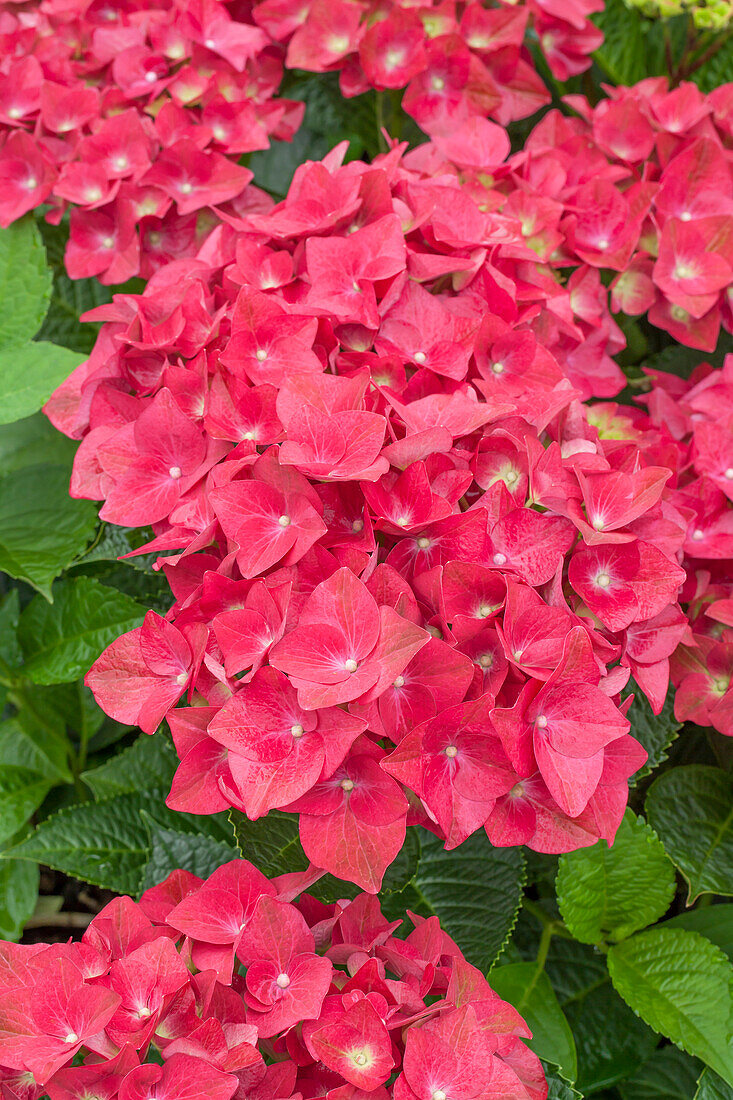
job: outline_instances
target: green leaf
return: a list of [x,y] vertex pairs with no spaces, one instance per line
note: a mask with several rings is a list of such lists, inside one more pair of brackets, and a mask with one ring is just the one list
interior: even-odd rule
[[0,426],[0,471],[3,477],[29,466],[36,466],[41,459],[52,466],[66,466],[70,472],[77,444],[57,431],[41,412],[17,422]]
[[[629,1066],[638,1065],[649,1057],[658,1043],[658,1036],[634,1014],[612,987],[604,956],[592,947],[560,936],[553,936],[545,963],[545,968],[573,1034],[577,1052],[578,1072],[575,1084],[581,1091],[590,1095],[625,1078],[629,1071]],[[532,957],[538,952],[535,945]]]
[[615,84],[634,84],[647,75],[643,21],[639,12],[628,8],[622,0],[606,0],[603,11],[594,15],[593,21],[604,34],[604,42],[593,56]]
[[733,963],[733,903],[721,903],[697,909],[692,909],[665,921],[663,927],[678,927],[699,933],[704,936],[719,947]]
[[52,277],[47,265],[46,255],[41,236],[32,215],[28,215],[0,231],[0,291],[2,295],[3,309],[0,318],[0,348],[24,343],[31,340],[39,330],[47,309],[51,293]]
[[539,1057],[557,1064],[565,1077],[572,1082],[577,1078],[577,1056],[572,1032],[560,1006],[547,974],[533,962],[522,962],[494,968],[490,976],[490,985],[499,996],[513,1005],[525,1019],[534,1036],[527,1044]]
[[82,314],[112,300],[112,293],[109,287],[105,287],[96,278],[70,280],[63,268],[63,258],[59,257],[61,265],[55,273],[48,312],[38,335],[40,339],[44,339],[86,355],[91,352],[100,327],[99,323],[79,321]]
[[0,863],[0,939],[15,942],[20,938],[25,923],[34,912],[38,892],[40,873],[37,865],[26,861],[10,859]]
[[563,1078],[558,1067],[549,1063],[543,1062],[543,1068],[545,1072],[548,1088],[547,1100],[583,1100],[583,1094]]
[[457,941],[469,962],[486,973],[499,956],[513,929],[519,908],[526,874],[523,857],[519,848],[493,848],[483,832],[474,834],[456,849],[445,851],[442,841],[426,830],[420,830],[420,862],[413,886],[418,898],[410,907],[425,915],[436,914],[445,930]]
[[232,810],[229,815],[234,831],[236,843],[242,857],[254,864],[268,877],[303,870],[309,865],[299,840],[298,815],[284,813],[280,811],[270,811],[267,816],[251,822],[240,812]]
[[557,899],[561,915],[569,931],[582,943],[593,944],[609,939],[620,940],[653,923],[667,911],[675,892],[675,875],[673,866],[653,830],[631,811],[627,809],[612,847],[603,840],[589,848],[577,850],[561,856],[556,883]]
[[733,1100],[733,1087],[728,1084],[717,1074],[709,1068],[705,1068],[699,1078],[697,1085],[697,1090],[694,1094],[694,1100]]
[[41,596],[35,597],[24,610],[20,620],[19,638],[25,657],[25,672],[34,682],[47,685],[75,680],[86,673],[91,665],[106,647],[122,634],[141,624],[146,609],[129,597],[88,577],[82,576],[57,582],[52,589],[52,605]]
[[630,779],[630,786],[634,787],[667,759],[667,751],[676,739],[682,726],[674,717],[674,692],[670,689],[663,708],[659,715],[654,715],[647,699],[640,691],[634,682],[630,681],[630,691],[634,691],[635,697],[627,716],[631,724],[630,734],[647,750],[648,759],[644,766]]
[[47,777],[26,767],[5,764],[0,771],[0,841],[4,841],[20,830],[44,800],[52,784]]
[[92,501],[72,500],[68,494],[69,471],[65,467],[38,465],[25,467],[0,477],[0,569],[18,579],[24,580],[50,599],[52,583],[86,546],[96,528],[96,509]]
[[0,348],[0,424],[10,423],[29,416],[39,410],[55,390],[83,360],[83,356],[66,348],[46,342],[32,342],[16,346],[7,345]]
[[733,778],[720,769],[701,765],[691,765],[672,769],[659,776],[650,787],[646,800],[646,812],[649,821],[658,834],[668,854],[689,883],[688,905],[702,893],[709,892],[729,896],[733,896]]
[[722,951],[697,933],[662,926],[638,934],[611,948],[607,956],[609,971],[615,988],[632,1009],[656,1031],[670,1039],[689,1054],[700,1058],[733,1085],[733,1051],[729,1024],[733,967]]
[[104,764],[83,773],[81,778],[98,801],[118,795],[156,789],[165,789],[165,795],[168,794],[178,760],[172,744],[163,734],[150,735],[142,734],[129,748],[114,756]]
[[166,828],[154,822],[150,822],[150,841],[151,851],[150,858],[145,868],[141,889],[147,889],[161,882],[173,871],[180,868],[186,870],[203,878],[207,878],[218,867],[240,856],[233,840],[230,845],[206,835],[195,835]]
[[673,1046],[665,1046],[655,1051],[648,1060],[617,1086],[624,1100],[689,1100],[694,1094],[697,1079],[700,1073],[701,1063],[696,1059],[690,1057]]
[[17,638],[17,632],[19,620],[19,598],[17,589],[13,589],[5,595],[0,603],[0,671],[8,675],[13,670],[17,669],[21,661],[21,653]]
[[733,82],[733,38],[730,33],[719,50],[701,67],[691,74],[690,79],[695,82],[703,92],[709,93],[724,84]]
[[28,768],[54,783],[71,781],[72,777],[68,767],[70,745],[63,728],[51,728],[40,723],[35,715],[27,710],[23,710],[14,716],[0,723],[0,767],[13,766]]
[[155,800],[162,802],[167,792],[161,789],[138,794],[125,794],[94,803],[84,803],[62,810],[42,823],[31,836],[7,852],[1,858],[31,860],[98,886],[123,894],[137,894],[143,873],[150,855],[150,844],[147,827],[141,815]]

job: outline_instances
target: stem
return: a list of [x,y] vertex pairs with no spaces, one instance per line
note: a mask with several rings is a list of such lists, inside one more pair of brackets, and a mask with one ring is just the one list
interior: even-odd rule
[[689,76],[697,71],[719,52],[726,43],[730,37],[731,31],[713,40],[710,46],[685,66],[680,75],[680,79]]
[[568,931],[562,921],[552,917],[547,914],[538,903],[529,898],[525,897],[522,902],[523,908],[537,919],[543,925],[543,935],[546,928],[550,928],[550,934],[568,939],[574,939]]
[[555,920],[546,913],[538,903],[529,898],[525,897],[521,905],[540,922],[544,927],[555,924]]
[[377,142],[378,150],[383,153],[388,151],[388,146],[383,133],[385,127],[384,114],[384,99],[385,93],[381,91],[376,93],[376,116]]
[[554,933],[553,924],[548,924],[543,928],[538,949],[536,964],[536,968],[537,972],[532,984],[534,985],[539,977],[539,975],[544,969],[547,958],[552,937]]
[[671,82],[675,83],[678,78],[678,74],[675,70],[672,53],[671,42],[668,25],[665,21],[663,24],[663,31],[665,59]]

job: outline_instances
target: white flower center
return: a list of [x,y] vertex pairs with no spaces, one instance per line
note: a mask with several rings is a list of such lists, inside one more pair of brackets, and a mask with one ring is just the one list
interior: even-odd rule
[[285,528],[289,526],[291,522],[290,517],[286,514],[282,514],[278,519],[278,523],[281,527]]
[[283,972],[278,975],[276,981],[277,986],[281,989],[287,989],[291,983],[291,980],[287,974]]
[[169,468],[169,475],[172,479],[177,480],[182,476],[182,469],[178,466],[173,466]]
[[304,728],[301,724],[297,723],[291,727],[291,733],[292,737],[296,740],[300,738],[304,735]]
[[352,673],[356,671],[358,667],[357,661],[352,658],[348,658],[344,664],[344,668],[347,672]]

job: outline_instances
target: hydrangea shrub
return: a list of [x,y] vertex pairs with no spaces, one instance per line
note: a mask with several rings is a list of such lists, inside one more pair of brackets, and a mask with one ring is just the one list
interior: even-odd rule
[[[559,1100],[595,1095],[625,1100],[673,1085],[701,1100],[733,1090],[729,1032],[733,887],[732,668],[733,84],[725,81],[727,6],[543,0],[457,5],[271,0],[174,4],[43,1],[0,5],[0,269],[8,315],[0,323],[2,407],[0,685],[0,1088],[6,1100],[245,1100]],[[122,896],[85,896],[86,915],[38,893],[38,863]]]

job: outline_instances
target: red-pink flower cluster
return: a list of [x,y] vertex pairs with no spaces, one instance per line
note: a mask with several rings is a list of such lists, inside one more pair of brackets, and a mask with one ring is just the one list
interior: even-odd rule
[[268,146],[270,136],[289,140],[302,118],[303,104],[275,97],[283,72],[282,51],[250,17],[242,4],[235,18],[222,0],[178,0],[174,3],[128,0],[123,2],[47,0],[40,4],[0,3],[0,226],[47,202],[52,205],[47,219],[56,223],[71,206],[71,232],[65,260],[71,278],[96,276],[104,283],[120,283],[139,273],[146,277],[166,260],[193,253],[217,220],[211,210],[233,201],[238,209],[259,207],[265,196],[247,185],[253,174],[236,163],[241,154]]
[[654,425],[663,425],[676,442],[678,452],[667,459],[676,481],[672,496],[679,510],[689,518],[684,546],[687,580],[683,593],[691,628],[672,657],[671,670],[676,689],[675,714],[679,721],[690,720],[702,726],[712,726],[724,735],[733,736],[733,579],[730,564],[733,552],[733,356],[728,356],[721,371],[702,363],[688,381],[657,371],[649,371],[654,387],[643,399]]
[[80,943],[27,946],[0,942],[0,1089],[7,1100],[74,1100],[91,1096],[112,1100],[294,1100],[322,1096],[337,1100],[439,1100],[444,1096],[545,1100],[547,1089],[540,1061],[521,1040],[532,1035],[517,1011],[497,996],[434,918],[411,917],[415,929],[404,939],[393,935],[402,922],[386,920],[374,895],[327,905],[302,892],[306,877],[288,874],[270,881],[244,859],[220,866],[205,882],[186,871],[174,871],[164,883],[145,892],[138,905],[128,897],[117,898],[92,920]]
[[476,2],[460,5],[461,12],[430,2],[420,6],[383,5],[378,14],[371,5],[341,0],[247,3],[219,0],[74,0],[48,0],[20,5],[10,0],[0,4],[0,226],[48,202],[47,220],[57,223],[71,207],[71,234],[64,261],[71,278],[96,276],[105,284],[121,283],[139,273],[146,277],[168,260],[193,255],[215,223],[218,209],[253,210],[268,202],[257,188],[247,187],[253,174],[237,163],[242,154],[268,147],[270,137],[289,140],[301,122],[304,104],[277,97],[284,66],[320,72],[341,68],[343,90],[351,95],[371,88],[407,89],[403,105],[429,133],[445,132],[458,121],[489,114],[503,122],[527,116],[549,101],[545,86],[533,68],[524,40],[529,18],[554,73],[562,79],[585,68],[602,37],[586,16],[602,8],[602,0],[529,0],[487,8]]
[[537,72],[524,41],[530,36],[536,41],[554,76],[562,81],[591,67],[591,53],[601,45],[604,36],[587,17],[603,9],[603,0],[502,0],[488,5],[477,0],[447,4],[433,0],[406,3],[384,0],[377,5],[368,0],[263,0],[255,5],[254,18],[276,41],[287,43],[286,66],[314,72],[339,71],[341,92],[348,98],[374,88],[380,92],[406,89],[401,106],[429,135],[447,134],[469,118],[490,116],[503,124],[528,116],[551,101],[546,86]]
[[[427,174],[418,168],[425,154],[394,150],[375,164],[340,164],[339,155],[299,168],[287,199],[270,212],[216,229],[195,262],[170,265],[155,275],[142,296],[123,295],[93,313],[104,324],[96,349],[46,406],[54,424],[82,441],[74,466],[73,494],[103,500],[102,518],[126,526],[150,525],[177,603],[165,620],[150,612],[142,627],[121,637],[97,660],[87,680],[106,712],[151,734],[167,716],[182,761],[168,803],[172,808],[207,814],[234,805],[254,820],[275,808],[299,814],[301,842],[311,863],[374,892],[404,842],[406,825],[422,823],[454,847],[482,826],[493,843],[558,852],[613,837],[627,801],[627,779],[646,759],[617,701],[631,670],[658,710],[666,695],[668,658],[685,626],[675,598],[685,576],[678,562],[687,522],[665,494],[666,451],[613,432],[613,407],[583,408],[574,379],[592,389],[600,368],[581,347],[588,322],[573,317],[572,295],[538,264],[513,219],[484,210],[454,173]],[[579,352],[574,371],[559,365],[572,338]]]
[[499,178],[496,187],[508,195],[501,211],[521,219],[525,236],[540,257],[558,269],[572,267],[577,313],[596,310],[594,284],[601,269],[617,273],[611,285],[611,310],[632,316],[648,313],[649,320],[681,343],[708,351],[714,350],[722,324],[733,332],[733,164],[733,84],[723,85],[707,96],[690,82],[669,91],[665,78],[652,78],[632,87],[608,88],[608,96],[592,109],[582,96],[565,97],[580,117],[568,118],[553,110],[532,132],[523,149],[507,163],[508,179]]

